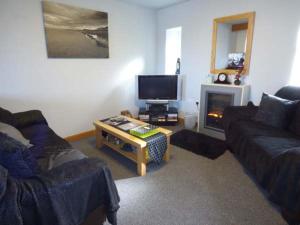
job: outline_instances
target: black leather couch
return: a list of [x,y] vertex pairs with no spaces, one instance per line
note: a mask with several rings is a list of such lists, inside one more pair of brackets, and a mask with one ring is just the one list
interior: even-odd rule
[[92,225],[102,224],[107,217],[111,224],[117,224],[116,218],[116,214],[119,207],[119,196],[114,182],[109,169],[106,164],[102,160],[95,158],[87,158],[68,162],[50,170],[47,169],[47,164],[50,156],[72,148],[70,144],[55,133],[48,125],[46,120],[40,111],[36,110],[11,114],[8,110],[0,109],[0,122],[8,123],[20,130],[24,137],[29,140],[33,146],[29,149],[39,162],[40,169],[37,175],[29,179],[17,179],[10,177],[5,168],[0,165],[0,224],[31,225],[35,224],[42,225],[62,225],[69,224],[80,225],[94,224]]
[[[244,166],[248,172],[253,175],[255,179],[266,192],[269,199],[280,207],[283,216],[289,224],[300,224],[300,137],[289,131],[268,126],[254,121],[253,118],[259,108],[248,102],[248,106],[235,106],[226,108],[224,112],[224,124],[226,140],[228,147]],[[275,95],[278,97],[291,100],[300,100],[300,88],[288,86],[279,90]]]

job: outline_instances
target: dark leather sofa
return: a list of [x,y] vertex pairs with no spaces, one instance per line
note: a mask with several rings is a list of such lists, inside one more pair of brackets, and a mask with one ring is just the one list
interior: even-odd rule
[[[48,125],[46,120],[40,111],[34,110],[12,114],[10,112],[0,108],[0,122],[8,123],[18,129],[23,135],[33,145],[30,149],[32,153],[38,161],[40,169],[38,174],[34,177],[29,179],[16,179],[9,176],[3,167],[0,166],[0,212],[5,212],[0,219],[0,224],[12,224],[19,225],[15,221],[16,216],[22,225],[66,224],[79,225],[100,225],[107,219],[112,224],[117,224],[116,218],[116,214],[119,207],[119,196],[114,182],[109,169],[106,164],[102,160],[94,158],[88,158],[69,162],[48,171],[46,165],[50,156],[59,152],[73,148],[70,144],[55,133]],[[17,207],[17,211],[12,211]],[[11,213],[8,209],[12,208]],[[17,202],[13,199],[19,199]],[[7,185],[3,185],[6,181]],[[54,214],[58,211],[58,215]]]
[[[253,121],[253,118],[259,108],[250,102],[247,106],[234,106],[226,108],[224,112],[224,126],[227,145],[231,151],[238,159],[246,169],[255,179],[264,190],[267,196],[271,201],[279,206],[283,216],[289,224],[300,224],[300,137],[289,131],[272,127]],[[288,86],[280,89],[275,95],[278,97],[290,100],[300,100],[300,88]]]

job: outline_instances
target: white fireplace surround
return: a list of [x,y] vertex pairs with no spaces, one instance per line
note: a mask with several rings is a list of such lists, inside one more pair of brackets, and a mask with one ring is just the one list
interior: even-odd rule
[[202,84],[201,87],[200,109],[199,113],[198,130],[201,133],[220,139],[224,140],[225,138],[224,132],[219,130],[210,128],[205,125],[206,121],[205,122],[207,111],[206,113],[207,107],[207,93],[226,94],[232,94],[233,98],[232,105],[237,106],[247,105],[248,101],[249,101],[250,89],[250,85],[243,85],[237,86],[233,85],[217,84]]

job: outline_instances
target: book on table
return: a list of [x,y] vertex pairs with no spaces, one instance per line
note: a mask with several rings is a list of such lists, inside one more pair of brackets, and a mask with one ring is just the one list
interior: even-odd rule
[[148,125],[149,124],[140,126],[137,127],[129,130],[130,134],[131,134],[140,138],[146,138],[154,135],[158,133],[159,133],[158,127],[153,125]]

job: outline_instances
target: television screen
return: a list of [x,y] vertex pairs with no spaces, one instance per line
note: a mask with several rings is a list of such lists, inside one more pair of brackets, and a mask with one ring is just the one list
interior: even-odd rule
[[138,89],[139,99],[147,99],[152,100],[156,99],[161,100],[177,100],[177,92],[178,76],[176,75],[142,75],[138,76]]

